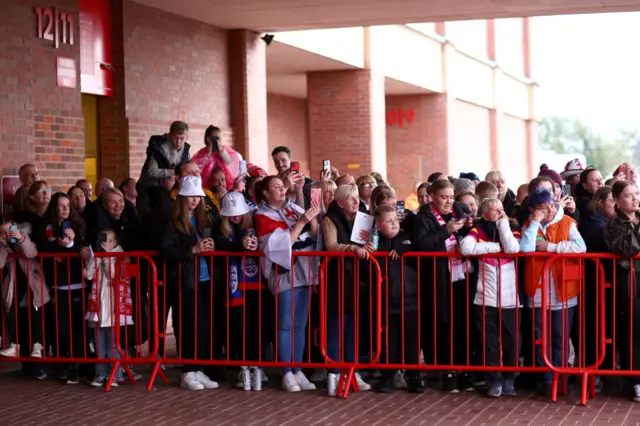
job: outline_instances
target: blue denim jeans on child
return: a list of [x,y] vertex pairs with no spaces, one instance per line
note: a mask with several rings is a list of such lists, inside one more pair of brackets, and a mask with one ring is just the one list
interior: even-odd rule
[[[568,365],[569,355],[569,340],[576,306],[573,307],[547,311],[547,357],[551,362],[553,366],[560,367]],[[542,336],[542,313],[541,308],[535,308],[535,340],[541,340]],[[536,362],[538,366],[545,366],[542,356],[542,345],[536,345]],[[543,375],[545,383],[552,383],[553,373],[546,371]]]
[[[332,361],[349,363],[354,362],[355,352],[355,340],[354,317],[352,314],[344,314],[341,319],[339,315],[327,315],[327,354]],[[341,369],[329,369],[329,373],[339,374]],[[343,353],[339,350],[343,347]]]
[[[117,344],[115,331],[110,327],[99,327],[94,329],[94,335],[97,353],[99,359],[120,359],[120,355],[117,349]],[[111,371],[111,363],[102,363],[100,364],[96,364],[96,376],[108,378]],[[123,377],[123,371],[122,367],[119,367],[116,376],[117,379]]]
[[[304,286],[302,287],[296,287],[292,290],[286,290],[278,293],[277,307],[278,327],[278,340],[277,344],[278,358],[279,362],[291,362],[302,363],[305,344],[305,334],[309,308],[309,287]],[[301,371],[300,367],[294,368],[284,368],[283,373]]]

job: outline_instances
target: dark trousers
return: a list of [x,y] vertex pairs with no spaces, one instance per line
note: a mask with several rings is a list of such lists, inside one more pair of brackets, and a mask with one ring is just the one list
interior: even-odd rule
[[[507,366],[514,367],[518,365],[518,361],[520,345],[520,313],[517,308],[509,309],[502,309],[491,307],[486,307],[475,305],[474,308],[477,330],[480,343],[484,338],[484,344],[481,348],[480,353],[480,359],[483,365],[492,367]],[[513,378],[515,374],[511,372],[503,374],[499,372],[491,372],[486,374],[493,381],[500,381],[504,378]]]
[[315,291],[315,286],[310,290],[311,296],[311,301],[309,314],[310,318],[307,325],[307,335],[305,351],[305,362],[310,356],[310,361],[314,363],[322,363],[325,361],[318,344],[319,340],[321,314],[320,309],[320,293]]
[[[54,354],[62,358],[88,358],[88,350],[86,342],[89,340],[88,331],[85,327],[85,323],[84,318],[85,314],[83,308],[87,304],[84,299],[86,295],[81,288],[77,290],[55,290],[56,301],[54,305],[56,309],[57,327],[57,336],[54,331],[52,345],[57,346],[57,350],[54,350]],[[72,371],[77,373],[80,365],[76,363],[71,363],[65,366],[67,370]],[[52,326],[56,327],[55,320]]]
[[[15,289],[14,295],[11,306],[4,314],[4,320],[7,330],[9,342],[14,343],[18,343],[18,328],[23,328],[27,330],[30,337],[27,341],[25,346],[30,350],[35,343],[45,344],[43,331],[44,329],[44,307],[34,308],[32,294],[26,285],[22,286],[18,285]],[[24,308],[26,315],[21,319],[16,307],[20,306],[21,302],[26,298],[28,304]],[[0,334],[2,329],[0,327]]]
[[247,361],[247,367],[253,361],[258,361],[260,357],[260,340],[259,291],[254,290],[244,291],[244,305],[230,308],[229,312],[230,318],[230,353],[232,359]]
[[[560,367],[568,365],[570,332],[571,332],[576,307],[553,310],[547,310],[547,359],[551,361],[552,365],[556,367]],[[537,341],[542,339],[542,308],[535,308],[535,337]],[[542,349],[541,345],[536,345],[536,361],[538,366],[545,366],[542,356]],[[545,383],[551,383],[554,374],[550,372],[544,372],[543,377]]]
[[[404,311],[404,325],[402,314],[390,314],[385,318],[383,315],[383,321],[387,321],[386,327],[387,353],[381,357],[381,363],[386,364],[401,364],[409,366],[415,365],[417,368],[420,360],[419,347],[417,338],[418,334],[418,322],[419,320],[417,311]],[[383,373],[383,379],[388,380],[393,380],[394,370],[385,369]],[[411,376],[418,376],[420,372],[407,368],[407,374]]]
[[[212,338],[211,331],[211,324],[213,320],[211,308],[211,284],[209,280],[198,284],[197,290],[183,288],[179,301],[176,305],[179,323],[174,324],[179,351],[179,358],[186,360],[210,360]],[[183,372],[191,372],[200,369],[193,365],[186,365]]]
[[[621,370],[632,371],[640,371],[640,296],[630,299],[626,293],[619,292],[617,296],[616,305],[616,321],[617,333],[616,340],[619,352]],[[633,385],[640,384],[640,377],[630,377],[629,380]]]
[[[170,309],[172,306],[176,306],[178,302],[178,292],[176,287],[172,285],[167,285],[164,274],[164,266],[162,261],[156,261],[158,280],[164,284],[157,289],[157,302],[151,288],[149,291],[150,307],[157,303],[158,315],[158,330],[160,334],[165,333]],[[159,338],[158,343],[158,356],[163,357],[166,355],[165,338]],[[179,323],[177,315],[176,309],[172,309],[172,320],[174,332]],[[150,351],[154,351],[154,340],[152,336],[150,338]],[[176,333],[176,343],[178,342]],[[150,324],[153,324],[151,319]]]
[[[474,331],[469,328],[472,305],[472,301],[468,301],[468,295],[466,281],[453,282],[450,298],[447,302],[450,306],[444,307],[449,311],[449,315],[444,319],[439,312],[443,307],[435,305],[433,298],[433,290],[423,286],[421,296],[425,301],[421,313],[420,345],[423,351],[426,364],[432,364],[445,365],[462,366],[471,364],[471,357],[468,351],[467,332],[469,332],[470,339]],[[436,347],[434,349],[434,339]]]

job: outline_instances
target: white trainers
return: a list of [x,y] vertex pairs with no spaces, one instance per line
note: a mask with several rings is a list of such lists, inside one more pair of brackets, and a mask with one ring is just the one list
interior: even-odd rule
[[395,372],[394,379],[394,387],[397,389],[402,389],[407,388],[407,386],[404,375],[404,371],[402,370],[398,370]]
[[325,369],[315,369],[314,373],[313,374],[310,378],[311,382],[317,383],[315,382],[322,382],[328,379],[327,370]]
[[192,390],[204,390],[204,385],[198,380],[195,372],[183,373],[181,379],[181,388]]
[[295,374],[295,378],[301,390],[307,391],[310,390],[316,390],[316,386],[308,380],[302,371],[300,371]]
[[251,391],[251,373],[248,367],[241,367],[242,383],[242,389],[245,391]]
[[339,374],[329,373],[327,375],[327,385],[328,395],[331,396],[336,396],[337,388],[339,380]]
[[41,344],[39,343],[35,343],[33,346],[31,356],[33,358],[42,358],[42,354],[43,348]]
[[197,371],[195,374],[196,376],[196,380],[203,385],[204,389],[215,389],[219,387],[219,384],[211,379],[201,371]]
[[18,347],[15,343],[11,343],[9,347],[0,351],[0,356],[9,357],[14,357],[18,356]]
[[361,373],[355,373],[355,377],[358,387],[360,391],[367,391],[371,390],[371,385],[365,382],[362,378],[360,374]]
[[301,388],[298,383],[296,379],[296,378],[292,372],[286,372],[282,379],[282,389],[288,392],[300,392]]
[[250,381],[251,379],[251,389],[254,391],[261,391],[262,389],[262,373],[260,368],[255,367],[251,369]]

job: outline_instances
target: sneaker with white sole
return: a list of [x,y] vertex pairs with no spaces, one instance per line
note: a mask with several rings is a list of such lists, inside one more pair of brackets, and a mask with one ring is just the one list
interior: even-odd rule
[[302,371],[298,371],[295,375],[295,378],[301,390],[306,391],[312,390],[316,390],[316,386],[307,379],[307,378]]
[[243,389],[244,385],[243,378],[243,370],[241,369],[238,373],[236,380],[236,388],[241,389]]
[[9,357],[14,357],[18,356],[18,347],[15,343],[11,343],[10,346],[4,349],[0,350],[0,356]]
[[301,388],[298,383],[296,379],[296,378],[292,372],[286,372],[282,379],[282,388],[287,392],[300,392]]
[[327,376],[327,385],[328,395],[331,396],[336,396],[338,383],[339,383],[339,374],[331,373],[330,372]]
[[328,379],[327,370],[325,369],[315,369],[314,374],[310,377],[310,381],[316,383],[318,382],[322,382]]
[[251,383],[251,389],[254,391],[261,391],[262,389],[262,384],[261,369],[255,367],[251,369],[250,379]]
[[42,358],[43,347],[42,346],[40,343],[35,343],[33,346],[31,356],[33,358]]
[[251,375],[250,371],[248,367],[242,367],[241,372],[240,372],[242,376],[242,389],[245,391],[251,391]]
[[365,382],[362,378],[360,374],[361,373],[355,373],[355,377],[358,387],[360,391],[367,391],[371,390],[371,385]]
[[198,371],[194,374],[196,374],[196,379],[203,385],[205,389],[215,389],[219,387],[219,384],[215,381],[210,379],[207,375],[200,371]]
[[[91,381],[90,386],[95,387],[105,387],[108,381],[108,378],[100,376],[96,376],[92,382]],[[118,384],[115,380],[111,385],[111,387],[118,387]]]
[[201,390],[205,389],[204,385],[199,381],[197,377],[195,372],[183,373],[181,379],[181,388],[192,390]]
[[407,388],[406,380],[405,379],[403,370],[397,370],[394,375],[394,387],[397,389],[403,389]]

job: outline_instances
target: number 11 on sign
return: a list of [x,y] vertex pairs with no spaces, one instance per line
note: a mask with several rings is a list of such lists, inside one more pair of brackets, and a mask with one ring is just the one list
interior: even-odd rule
[[54,42],[54,47],[59,48],[60,43],[74,45],[74,16],[70,13],[59,13],[58,8],[48,8],[36,7],[35,12],[37,16],[37,37]]

